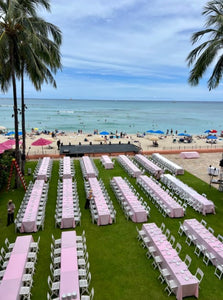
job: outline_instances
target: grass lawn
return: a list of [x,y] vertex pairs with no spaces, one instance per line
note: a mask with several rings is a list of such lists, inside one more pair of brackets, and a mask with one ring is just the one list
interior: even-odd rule
[[[86,235],[92,281],[91,286],[95,287],[95,300],[128,300],[133,298],[141,300],[154,299],[167,299],[167,295],[164,291],[165,285],[162,285],[158,279],[159,271],[152,268],[152,260],[146,258],[146,250],[142,248],[137,240],[136,223],[127,220],[114,195],[109,183],[110,179],[114,176],[118,176],[127,177],[139,193],[149,204],[151,208],[151,214],[149,222],[155,222],[159,227],[163,221],[177,240],[182,246],[182,250],[180,254],[181,259],[184,259],[186,254],[190,255],[192,259],[192,263],[189,270],[194,274],[198,266],[204,271],[204,277],[199,289],[199,299],[209,300],[213,299],[217,300],[223,299],[223,286],[221,281],[214,274],[215,268],[211,265],[207,266],[202,262],[202,257],[198,258],[194,253],[194,246],[188,246],[185,242],[185,236],[180,237],[177,232],[179,227],[179,221],[183,222],[183,218],[177,219],[164,218],[158,211],[136,184],[136,180],[128,176],[128,175],[116,161],[114,170],[105,170],[98,159],[94,161],[99,171],[99,176],[103,181],[105,185],[117,212],[116,223],[108,226],[99,226],[91,223],[90,211],[84,209],[84,206],[86,197],[84,187],[84,183],[80,166],[79,160],[74,160],[77,185],[82,216],[81,221],[81,225],[75,229],[78,235],[85,229]],[[40,235],[40,249],[34,277],[34,285],[32,289],[32,300],[46,299],[46,294],[48,290],[47,282],[47,278],[49,274],[51,234],[53,233],[55,238],[59,238],[61,234],[61,230],[55,227],[55,222],[54,218],[56,202],[59,162],[54,160],[48,195],[48,199],[46,208],[45,227],[44,231],[33,233],[33,237],[35,242]],[[196,218],[200,221],[203,217],[215,231],[215,235],[219,234],[223,234],[223,194],[214,188],[185,171],[185,175],[181,175],[179,178],[199,192],[205,193],[216,205],[216,215],[211,215],[203,216],[190,208],[187,209],[187,214],[185,218]],[[23,198],[24,192],[22,186],[20,189],[7,192],[3,190],[0,194],[0,247],[5,246],[4,241],[7,236],[10,242],[14,242],[18,233],[16,234],[13,225],[6,227],[7,217],[7,211],[6,207],[9,199],[13,200],[16,206],[17,211]],[[30,168],[35,169],[36,163],[32,161],[26,164],[26,168]],[[26,176],[26,181],[28,182],[33,179],[32,176]],[[197,299],[194,297],[189,297],[185,299]],[[141,224],[137,224],[141,230]],[[174,296],[169,297],[174,299]]]

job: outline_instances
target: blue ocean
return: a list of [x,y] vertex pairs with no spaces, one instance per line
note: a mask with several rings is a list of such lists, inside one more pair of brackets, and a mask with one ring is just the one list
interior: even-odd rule
[[[191,134],[203,134],[205,130],[212,129],[219,131],[223,130],[223,120],[222,116],[223,108],[223,102],[209,102],[155,101],[149,101],[93,100],[51,99],[26,99],[27,110],[26,111],[26,127],[28,132],[33,128],[39,128],[39,130],[54,130],[56,129],[67,132],[76,132],[80,130],[87,133],[91,133],[96,129],[99,131],[119,132],[134,133],[142,133],[148,130],[161,130],[165,132],[168,130],[178,131],[178,133],[186,131]],[[0,126],[4,126],[11,130],[14,128],[13,113],[13,99],[0,99]],[[20,125],[21,129],[21,121],[19,115]]]

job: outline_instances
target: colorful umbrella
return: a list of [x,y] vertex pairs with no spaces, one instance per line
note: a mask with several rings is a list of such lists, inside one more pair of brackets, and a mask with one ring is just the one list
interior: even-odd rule
[[160,130],[156,130],[158,131],[154,131],[154,133],[159,134],[164,134],[164,132]]
[[[3,144],[9,146],[14,146],[15,144],[15,140],[14,139],[10,139],[2,143]],[[22,141],[19,141],[19,144],[22,144]]]
[[207,139],[217,139],[217,137],[215,136],[209,135],[211,136],[207,136]]
[[209,132],[213,133],[217,133],[217,130],[214,129]]
[[43,146],[48,145],[52,143],[52,141],[42,138],[37,139],[39,140],[34,141],[31,145],[36,146],[42,146],[42,153],[43,151]]
[[103,131],[99,133],[101,134],[99,135],[109,135],[109,132],[105,131]]
[[4,143],[1,143],[0,146],[0,154],[4,153],[5,151],[11,149],[11,146],[9,145],[4,145]]
[[207,130],[203,133],[207,133],[211,132],[211,130]]
[[154,130],[149,130],[145,131],[148,133],[154,133]]

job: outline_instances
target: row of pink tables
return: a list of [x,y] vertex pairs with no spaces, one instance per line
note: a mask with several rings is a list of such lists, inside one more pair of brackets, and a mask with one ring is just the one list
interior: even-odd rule
[[160,229],[155,223],[146,223],[148,224],[143,224],[142,228],[146,233],[147,236],[150,240],[150,245],[154,247],[156,250],[155,256],[156,255],[160,256],[162,260],[161,264],[161,268],[167,268],[170,274],[170,279],[172,279],[176,282],[177,286],[176,293],[176,299],[180,300],[184,297],[192,296],[196,296],[198,299],[199,289],[199,283],[196,277],[193,276],[189,270],[186,264],[182,261],[177,252],[172,246]]
[[112,224],[112,220],[111,216],[110,211],[106,202],[106,200],[101,188],[99,181],[98,182],[97,178],[89,178],[90,189],[92,190],[93,198],[97,210],[98,216],[97,226],[98,225],[103,225]]
[[42,180],[47,181],[47,180],[50,176],[51,166],[52,168],[52,162],[50,158],[51,157],[44,157],[41,162],[39,169],[36,176],[37,176],[37,180]]
[[202,214],[205,215],[208,213],[215,213],[215,206],[213,202],[209,200],[205,197],[197,192],[193,189],[178,179],[170,174],[164,174],[161,180],[175,191],[180,191],[181,197],[185,199],[186,200],[191,199],[195,205],[196,204],[199,203],[202,207]]
[[152,155],[152,159],[156,162],[160,164],[163,168],[167,168],[170,172],[176,174],[176,175],[180,174],[184,174],[184,169],[180,166],[171,161],[165,157],[161,155],[158,153],[153,153]]
[[60,162],[60,177],[64,178],[62,179],[72,178],[74,174],[72,166],[72,162],[69,156],[65,156]]
[[196,238],[196,244],[199,244],[204,246],[207,250],[207,251],[212,253],[215,257],[213,260],[213,264],[216,265],[223,265],[223,243],[218,240],[211,232],[198,221],[195,219],[187,219],[186,221],[185,219],[183,224],[187,229],[186,235],[188,233],[189,233],[193,234]]
[[85,174],[83,175],[87,178],[90,178],[97,177],[98,173],[94,165],[94,164],[90,158],[91,157],[85,156],[82,157],[82,163],[83,171]]
[[170,213],[169,212],[169,217],[173,218],[177,218],[185,216],[184,215],[183,207],[178,203],[165,191],[155,182],[152,179],[145,175],[144,175],[137,177],[137,183],[139,183],[148,193],[152,193],[151,192],[169,209]]
[[74,205],[73,188],[73,184],[72,179],[63,179],[62,186],[63,186],[62,203],[62,213],[61,224],[61,228],[75,228],[74,209]]
[[22,233],[25,232],[36,232],[37,230],[37,224],[36,224],[39,208],[42,195],[44,186],[46,184],[44,180],[36,180],[33,186],[25,211],[22,221],[20,232]]
[[78,298],[75,299],[80,300],[79,278],[78,271],[78,260],[77,256],[76,237],[76,232],[74,231],[68,231],[66,232],[62,232],[61,241],[61,253],[60,276],[60,287],[59,296],[61,300],[64,295],[75,293],[76,293],[77,297]]
[[111,159],[108,155],[102,155],[101,157],[101,161],[105,169],[113,169],[114,167],[114,165]]
[[7,267],[5,271],[4,276],[0,285],[0,299],[9,300],[20,300],[19,292],[20,294],[20,289],[23,285],[22,279],[25,272],[25,267],[28,260],[28,252],[29,254],[31,244],[33,241],[32,235],[25,236],[21,236],[17,237],[11,254],[9,260]]
[[147,158],[144,155],[140,154],[136,154],[135,157],[136,161],[141,165],[150,173],[154,175],[156,175],[159,171],[161,175],[162,173],[163,175],[163,169],[162,169]]
[[148,213],[147,212],[137,197],[131,189],[125,180],[121,177],[113,177],[113,181],[116,187],[121,193],[123,197],[128,204],[129,208],[130,207],[132,214],[131,218],[133,222],[146,222],[147,220]]
[[127,171],[132,177],[137,177],[141,175],[142,173],[142,172],[128,157],[124,155],[119,155],[118,158],[118,160],[120,163]]

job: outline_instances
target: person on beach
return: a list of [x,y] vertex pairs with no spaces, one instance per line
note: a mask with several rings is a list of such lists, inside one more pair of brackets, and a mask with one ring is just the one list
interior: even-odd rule
[[90,190],[88,195],[86,199],[85,208],[85,209],[89,209],[90,205],[90,201],[92,200],[93,196],[92,190]]
[[58,151],[60,148],[60,140],[58,140],[57,143]]
[[8,214],[7,221],[7,226],[8,226],[12,223],[14,223],[14,216],[15,206],[12,200],[10,200],[8,201],[7,210]]

